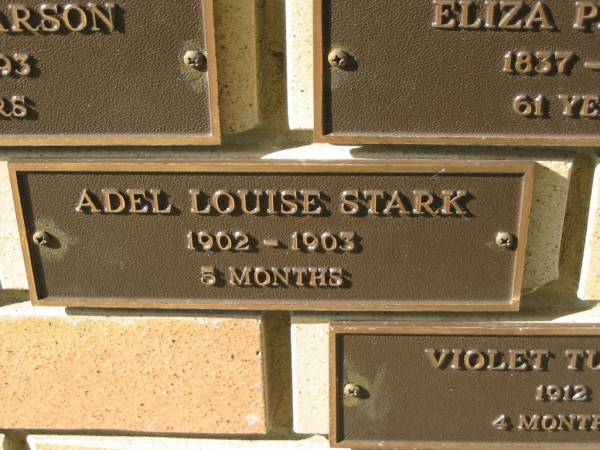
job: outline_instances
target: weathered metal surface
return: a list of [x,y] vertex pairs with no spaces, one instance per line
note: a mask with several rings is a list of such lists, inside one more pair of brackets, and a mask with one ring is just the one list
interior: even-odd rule
[[127,307],[166,307],[236,309],[352,310],[461,310],[518,310],[532,186],[532,164],[519,162],[436,161],[359,163],[333,162],[322,164],[279,162],[168,163],[154,162],[12,162],[10,168],[33,300],[40,304]]
[[[162,2],[158,0],[126,0],[73,3],[49,3],[27,0],[16,3],[6,1],[0,7],[0,141],[4,145],[109,145],[211,144],[219,142],[216,67],[212,0],[179,0],[175,2]],[[184,55],[195,51],[199,54],[195,65],[185,61]]]
[[597,448],[600,431],[600,378],[600,326],[511,324],[373,323],[334,323],[331,328],[331,442],[334,447],[411,449],[514,448],[518,445],[539,448]]
[[600,141],[600,99],[597,87],[600,79],[600,50],[597,46],[600,20],[600,8],[597,2],[544,1],[408,0],[403,1],[315,0],[316,140],[337,143],[434,143],[540,145],[597,145]]

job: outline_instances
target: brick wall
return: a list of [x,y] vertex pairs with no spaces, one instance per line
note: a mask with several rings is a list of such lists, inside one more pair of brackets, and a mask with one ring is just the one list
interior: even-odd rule
[[[469,148],[465,149],[403,146],[335,146],[312,143],[313,103],[312,1],[302,0],[215,0],[216,29],[223,145],[189,149],[114,149],[72,148],[0,149],[0,428],[6,430],[1,448],[43,450],[116,449],[328,449],[328,324],[333,318],[419,320],[515,321],[600,323],[600,174],[600,160],[590,150],[562,149]],[[176,160],[224,158],[304,159],[385,159],[389,158],[522,159],[535,161],[534,201],[531,217],[521,312],[501,315],[395,314],[338,314],[117,311],[31,306],[5,161],[16,158],[134,158],[150,156]]]

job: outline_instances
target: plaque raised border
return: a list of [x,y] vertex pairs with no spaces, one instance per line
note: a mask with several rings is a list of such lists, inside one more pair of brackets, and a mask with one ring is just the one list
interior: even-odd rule
[[[313,138],[315,142],[346,145],[359,144],[455,145],[474,146],[478,145],[511,146],[577,147],[590,147],[600,145],[600,132],[595,134],[589,133],[569,134],[561,133],[533,135],[523,134],[449,133],[428,133],[408,132],[386,133],[385,131],[361,134],[359,130],[342,134],[330,133],[326,131],[326,115],[330,110],[325,106],[327,78],[326,73],[330,68],[328,64],[328,53],[331,49],[325,47],[325,40],[326,32],[325,27],[324,4],[336,0],[313,0],[313,16],[314,38],[313,43],[314,113],[314,125]],[[362,18],[357,18],[349,27],[359,27],[364,25]],[[552,41],[548,41],[543,45],[539,45],[540,49],[552,48]],[[462,32],[473,33],[479,32],[472,30],[462,30]],[[526,94],[528,92],[515,92],[515,95]],[[507,44],[506,51],[513,49]],[[331,46],[344,44],[335,42]],[[499,54],[498,65],[501,65]],[[386,32],[384,27],[381,31]]]
[[598,448],[598,443],[590,442],[524,442],[520,441],[492,442],[447,441],[447,442],[368,440],[370,441],[344,440],[340,438],[340,427],[343,423],[340,417],[342,408],[340,404],[343,394],[344,382],[339,383],[340,377],[339,359],[343,348],[339,341],[340,337],[346,335],[399,335],[444,336],[541,336],[562,336],[569,337],[585,336],[600,337],[600,325],[591,324],[495,322],[453,322],[449,323],[437,322],[408,322],[392,321],[388,322],[358,321],[335,321],[330,324],[329,333],[329,365],[330,445],[335,448],[373,449],[371,448],[418,450],[446,449],[450,450],[492,448],[496,449],[531,448],[541,449],[556,448],[573,450]]
[[65,146],[71,147],[76,146],[150,146],[154,147],[168,145],[180,146],[201,145],[221,145],[221,137],[218,90],[217,64],[215,34],[214,0],[196,0],[202,3],[203,7],[204,28],[206,47],[206,70],[208,94],[211,134],[186,133],[126,134],[85,134],[48,134],[44,135],[26,134],[0,134],[0,141],[3,146],[23,147],[30,146],[46,146],[50,147]]
[[[533,164],[526,161],[460,161],[434,160],[331,161],[326,163],[278,161],[261,161],[238,163],[229,161],[217,162],[174,162],[161,160],[139,161],[124,160],[120,161],[96,161],[75,162],[55,161],[40,162],[30,161],[10,161],[9,168],[12,188],[31,299],[35,305],[62,306],[171,309],[272,310],[321,311],[515,311],[519,310],[533,182]],[[507,298],[475,300],[469,298],[449,300],[435,298],[425,301],[393,300],[380,298],[344,300],[343,297],[328,298],[326,291],[308,290],[299,295],[287,298],[283,289],[279,296],[248,298],[241,289],[238,297],[221,298],[203,297],[185,300],[189,297],[171,296],[159,299],[142,295],[133,299],[99,293],[82,297],[66,298],[54,295],[42,296],[38,290],[38,282],[43,282],[43,278],[34,266],[32,249],[36,248],[32,243],[31,224],[26,222],[25,210],[28,206],[22,203],[22,194],[19,179],[20,174],[52,172],[53,173],[126,174],[211,174],[270,175],[285,174],[316,175],[331,174],[372,176],[379,174],[390,175],[399,174],[414,175],[449,174],[517,176],[521,179],[519,189],[520,197],[514,199],[520,212],[514,219],[514,232],[520,242],[514,252],[514,268],[511,276],[512,288],[507,288]],[[77,198],[85,187],[77,185],[76,196],[68,207],[75,214]],[[485,235],[489,242],[493,241],[495,235]],[[494,251],[507,252],[503,248]]]

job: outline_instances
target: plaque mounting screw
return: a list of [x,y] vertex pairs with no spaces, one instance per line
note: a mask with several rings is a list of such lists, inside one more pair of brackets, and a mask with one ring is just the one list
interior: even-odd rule
[[350,68],[352,65],[353,60],[352,56],[343,50],[338,48],[333,48],[335,49],[331,50],[328,56],[328,61],[331,67],[338,68],[344,70]]
[[345,396],[353,397],[357,398],[361,396],[362,389],[361,387],[353,383],[349,383],[344,386],[343,392],[344,391]]
[[39,246],[43,246],[48,244],[49,239],[49,235],[45,231],[41,230],[43,231],[38,231],[33,234],[32,239],[35,244]]
[[509,250],[516,248],[517,240],[515,236],[511,233],[503,231],[497,233],[495,241],[498,247]]
[[204,64],[206,60],[205,56],[201,52],[194,50],[189,50],[184,53],[183,59],[184,63],[188,66],[196,69],[200,69]]

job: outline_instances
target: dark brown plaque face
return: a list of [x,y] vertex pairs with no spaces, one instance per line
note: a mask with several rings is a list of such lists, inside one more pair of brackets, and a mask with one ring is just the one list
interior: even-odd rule
[[333,324],[330,335],[331,367],[331,442],[334,447],[359,448],[453,449],[509,448],[519,445],[538,448],[598,448],[600,426],[600,326],[507,324],[494,323],[472,324],[410,323],[348,323]]
[[0,11],[0,139],[3,145],[151,145],[214,144],[220,142],[218,119],[216,67],[212,0],[179,0],[172,2],[153,0],[130,0],[46,3],[41,1],[24,0],[19,2],[1,2]]
[[600,32],[600,5],[595,2],[552,0],[481,1],[477,0],[405,0],[401,1],[315,0],[316,136],[317,141],[337,143],[430,143],[544,145],[597,145],[600,141],[600,50],[598,43]]
[[376,164],[331,162],[327,164],[291,163],[169,163],[165,162],[101,163],[22,162],[10,164],[33,300],[41,304],[127,307],[168,307],[234,309],[355,310],[466,310],[518,310],[531,195],[532,165],[518,162],[411,162],[384,161]]

